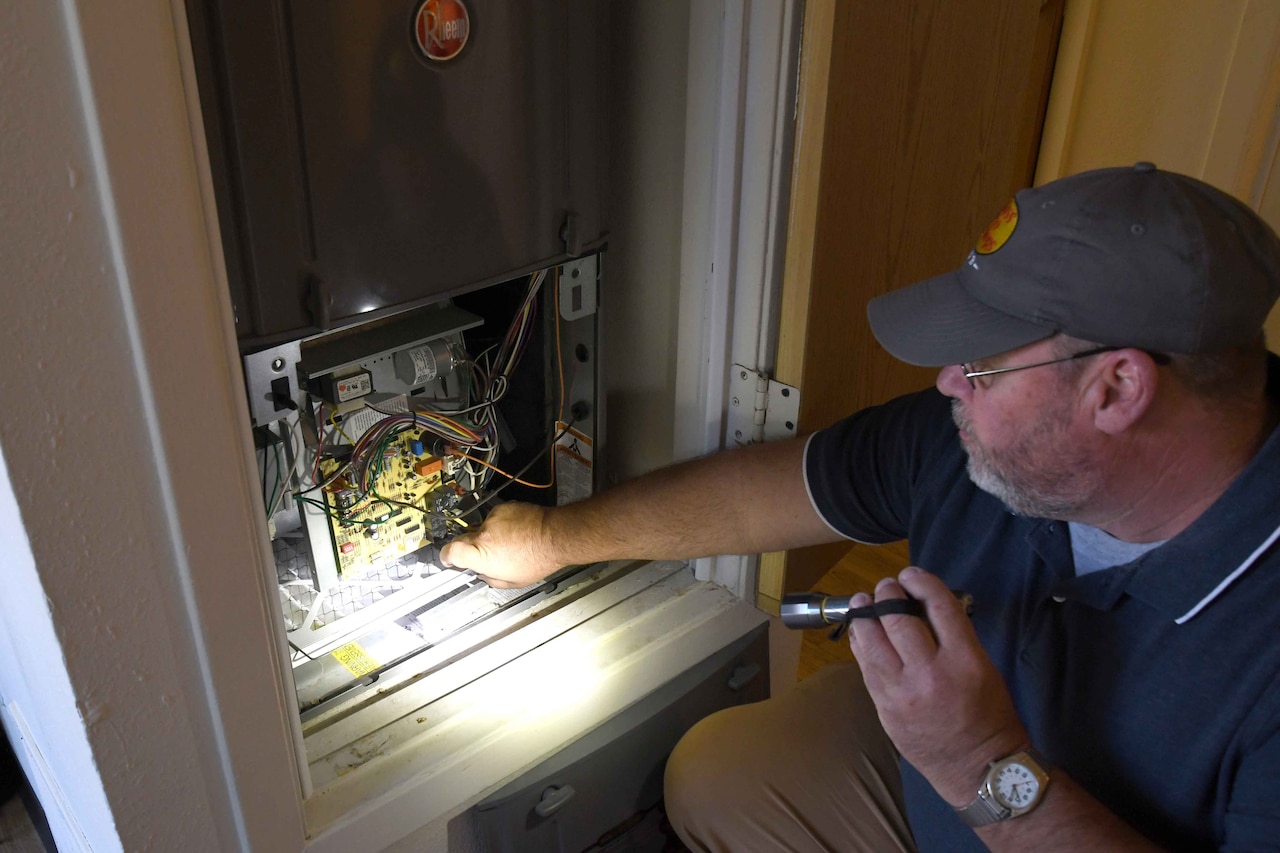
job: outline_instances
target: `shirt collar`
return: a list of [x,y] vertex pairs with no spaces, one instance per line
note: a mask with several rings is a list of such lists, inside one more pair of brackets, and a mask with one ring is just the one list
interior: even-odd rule
[[[1102,609],[1111,608],[1124,593],[1145,602],[1170,618],[1183,623],[1220,596],[1230,593],[1230,585],[1258,554],[1259,547],[1276,533],[1280,520],[1280,428],[1276,429],[1244,470],[1228,488],[1198,519],[1167,543],[1122,566],[1067,580],[1056,593]],[[1280,358],[1269,353],[1267,393],[1280,398]],[[1058,535],[1065,535],[1066,524],[1049,524]],[[1047,528],[1042,526],[1037,536],[1047,535]]]

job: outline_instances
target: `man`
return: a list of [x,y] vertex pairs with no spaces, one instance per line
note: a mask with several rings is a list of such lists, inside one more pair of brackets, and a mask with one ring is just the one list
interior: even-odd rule
[[[910,363],[942,367],[935,388],[863,411],[808,439],[723,454],[644,477],[582,504],[551,510],[515,505],[498,508],[480,531],[446,548],[445,557],[502,585],[523,585],[564,564],[620,557],[676,557],[780,549],[844,538],[876,543],[908,538],[916,565],[879,584],[875,601],[913,597],[924,604],[925,617],[896,613],[852,622],[849,639],[859,666],[826,670],[779,698],[718,713],[694,727],[673,753],[667,773],[667,812],[695,849],[1096,849],[1153,847],[1251,849],[1280,846],[1280,422],[1280,361],[1266,353],[1261,327],[1280,290],[1280,241],[1249,209],[1205,184],[1142,164],[1074,176],[1016,195],[959,270],[873,300],[868,310],[873,330],[886,349]],[[973,614],[964,613],[951,589],[972,593]]]

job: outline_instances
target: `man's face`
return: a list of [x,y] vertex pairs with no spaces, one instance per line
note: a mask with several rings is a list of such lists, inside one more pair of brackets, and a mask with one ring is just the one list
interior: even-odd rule
[[[1098,494],[1102,486],[1100,468],[1078,439],[1076,383],[1070,371],[1064,375],[1055,365],[977,379],[978,388],[971,388],[958,367],[947,367],[939,374],[938,388],[953,399],[952,411],[968,461],[968,475],[978,487],[998,498],[1014,512],[1025,516],[1065,519],[1076,517]],[[1043,342],[982,362],[981,369],[1032,363],[1054,357],[1051,351]]]

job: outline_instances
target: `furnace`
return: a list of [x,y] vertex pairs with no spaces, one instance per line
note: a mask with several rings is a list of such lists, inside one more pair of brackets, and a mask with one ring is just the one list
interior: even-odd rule
[[421,824],[449,820],[493,849],[581,849],[659,801],[664,756],[691,722],[718,708],[768,695],[765,617],[735,594],[696,578],[688,564],[635,562],[569,566],[527,589],[494,590],[473,574],[441,566],[439,548],[508,499],[553,506],[586,498],[602,487],[601,460],[609,451],[600,317],[609,310],[608,5],[588,0],[538,3],[455,0],[310,0],[306,3],[187,0],[192,39],[228,283],[258,465],[263,527],[271,545],[282,682],[296,705],[300,784],[316,850],[380,849]]

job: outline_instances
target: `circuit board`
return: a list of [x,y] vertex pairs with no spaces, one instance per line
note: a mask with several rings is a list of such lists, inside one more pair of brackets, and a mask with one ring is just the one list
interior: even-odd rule
[[[381,468],[368,493],[364,494],[341,477],[323,491],[328,509],[332,541],[340,577],[345,579],[358,578],[433,541],[443,532],[443,510],[455,505],[458,497],[447,462],[424,451],[419,436],[410,430],[395,437],[384,448]],[[321,476],[327,481],[342,464],[333,459],[323,459],[320,464]]]

